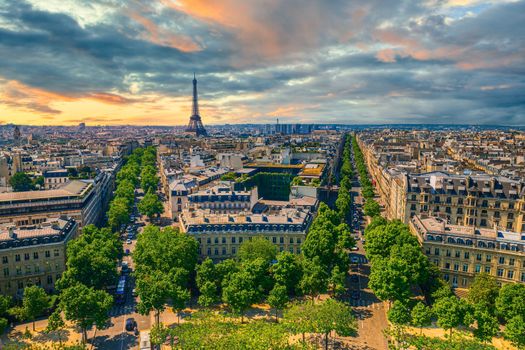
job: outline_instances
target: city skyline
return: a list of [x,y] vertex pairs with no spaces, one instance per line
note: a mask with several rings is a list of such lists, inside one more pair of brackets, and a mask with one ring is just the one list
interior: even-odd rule
[[4,59],[0,63],[0,124],[67,125],[185,125],[191,113],[191,82],[194,70],[199,80],[200,107],[204,125],[247,123],[274,123],[277,117],[281,123],[399,124],[466,124],[525,125],[524,86],[525,43],[521,24],[525,19],[525,1],[456,0],[395,2],[376,0],[361,5],[354,2],[272,1],[263,7],[249,1],[230,0],[217,2],[161,0],[143,4],[104,0],[86,2],[81,0],[51,1],[24,0],[0,5],[0,53]]

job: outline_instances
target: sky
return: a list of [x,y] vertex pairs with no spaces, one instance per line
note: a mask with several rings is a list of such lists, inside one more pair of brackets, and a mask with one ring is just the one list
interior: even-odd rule
[[185,125],[190,117],[193,72],[198,78],[200,111],[204,124],[249,123],[296,123],[413,123],[525,125],[525,1],[499,0],[257,0],[0,0],[0,124],[72,125],[84,122],[89,125]]

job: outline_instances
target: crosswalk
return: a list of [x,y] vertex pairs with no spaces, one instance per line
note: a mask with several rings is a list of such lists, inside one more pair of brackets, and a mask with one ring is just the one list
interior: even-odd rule
[[367,264],[368,262],[367,258],[365,256],[361,255],[351,255],[350,258],[352,263]]
[[112,307],[108,314],[111,317],[116,317],[121,315],[130,314],[134,313],[134,307],[131,303],[126,305],[116,305]]

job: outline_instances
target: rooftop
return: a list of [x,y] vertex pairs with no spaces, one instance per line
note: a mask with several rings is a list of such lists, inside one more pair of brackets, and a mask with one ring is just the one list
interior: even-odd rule
[[73,180],[62,187],[57,189],[44,190],[40,191],[30,191],[16,192],[0,193],[0,203],[5,202],[12,202],[34,200],[51,199],[67,197],[78,197],[88,192],[92,186],[91,182],[80,180]]

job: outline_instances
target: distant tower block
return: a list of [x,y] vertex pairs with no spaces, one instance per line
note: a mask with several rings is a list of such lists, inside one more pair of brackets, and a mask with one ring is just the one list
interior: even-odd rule
[[19,126],[17,126],[19,125],[15,126],[13,134],[13,138],[15,142],[16,142],[20,141],[21,137],[21,132]]
[[189,133],[193,133],[197,136],[207,136],[207,133],[203,125],[201,118],[199,114],[198,102],[197,85],[197,81],[194,73],[193,86],[193,93],[192,110],[192,114],[187,128],[185,131]]

